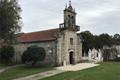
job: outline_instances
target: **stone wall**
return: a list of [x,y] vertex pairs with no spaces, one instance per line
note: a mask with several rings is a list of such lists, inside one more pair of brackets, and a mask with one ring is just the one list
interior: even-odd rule
[[120,58],[120,46],[118,45],[114,45],[110,47],[109,46],[105,46],[103,47],[104,53],[104,61],[113,60],[118,60],[116,59]]
[[21,57],[23,53],[29,46],[36,45],[40,47],[43,47],[44,48],[46,52],[46,56],[44,61],[41,62],[41,64],[46,65],[54,65],[56,62],[55,58],[56,54],[54,53],[56,53],[56,49],[55,45],[56,45],[55,41],[48,41],[44,42],[40,42],[32,43],[34,42],[30,43],[22,43],[15,45],[14,44],[15,50],[15,54],[16,52],[14,59],[15,62],[20,63],[21,63]]
[[77,57],[78,57],[77,60],[78,58],[77,63],[78,63],[82,61],[82,42],[80,38],[80,36],[81,35],[77,34],[77,54],[78,52]]

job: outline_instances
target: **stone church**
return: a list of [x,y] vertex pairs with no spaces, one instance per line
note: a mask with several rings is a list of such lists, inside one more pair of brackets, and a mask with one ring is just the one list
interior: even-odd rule
[[45,61],[40,62],[41,64],[46,65],[56,65],[60,66],[64,64],[68,65],[71,64],[76,64],[80,62],[82,58],[82,45],[79,32],[78,34],[77,32],[80,30],[80,26],[77,26],[76,23],[76,13],[71,4],[71,2],[70,0],[68,8],[67,5],[64,10],[64,22],[60,24],[59,23],[59,28],[47,30],[35,32],[27,33],[22,33],[18,35],[17,40],[17,44],[15,46],[15,51],[16,53],[14,58],[16,62],[20,62],[21,60],[21,56],[23,53],[27,48],[28,47],[34,45],[38,45],[36,46],[42,47],[44,48],[46,52],[46,56],[44,60]]

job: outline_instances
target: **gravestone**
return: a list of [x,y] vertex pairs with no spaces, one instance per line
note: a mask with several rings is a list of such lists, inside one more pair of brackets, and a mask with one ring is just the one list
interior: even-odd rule
[[98,61],[103,61],[102,52],[99,48],[99,50],[96,50],[95,48],[91,49],[93,50],[89,49],[88,54],[88,60],[91,61],[100,62]]
[[88,60],[91,61],[92,59],[92,53],[91,49],[89,49],[88,54]]
[[98,61],[103,61],[102,52],[99,48],[98,55]]

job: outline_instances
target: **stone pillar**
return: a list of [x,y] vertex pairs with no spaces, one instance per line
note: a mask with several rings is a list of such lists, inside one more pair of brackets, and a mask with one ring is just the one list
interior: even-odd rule
[[91,49],[89,49],[88,56],[88,60],[91,61],[92,59],[92,53]]
[[63,61],[63,66],[66,66],[66,60]]
[[102,53],[100,49],[99,48],[98,55],[98,61],[103,61]]

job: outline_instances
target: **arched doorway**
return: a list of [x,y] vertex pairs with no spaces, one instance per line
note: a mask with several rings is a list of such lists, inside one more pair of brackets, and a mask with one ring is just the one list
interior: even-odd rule
[[75,53],[71,52],[69,54],[69,60],[70,64],[74,64],[74,54]]

